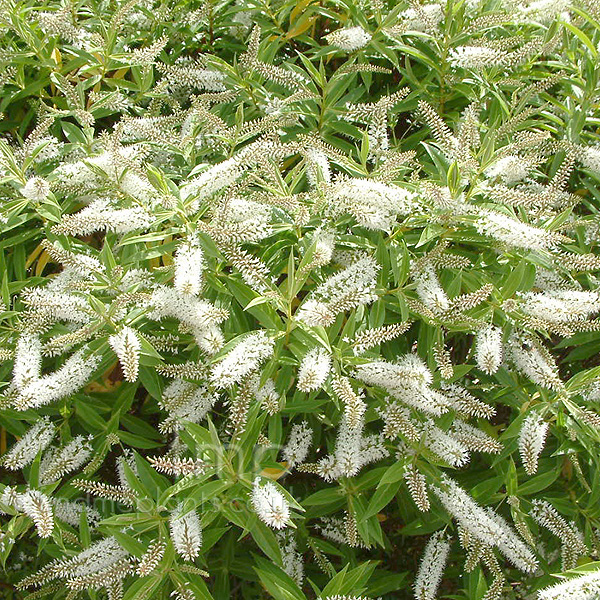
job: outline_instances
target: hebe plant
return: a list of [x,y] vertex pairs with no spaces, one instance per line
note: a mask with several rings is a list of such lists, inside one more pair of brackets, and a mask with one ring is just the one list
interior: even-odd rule
[[598,57],[600,6],[592,0],[403,2],[340,0],[182,2],[153,0],[45,2],[1,0],[0,6],[2,79],[0,161],[1,372],[2,486],[0,491],[2,588],[6,598],[249,599],[462,598],[472,600],[556,599],[594,600],[600,592],[599,548],[600,328],[598,183],[600,176]]

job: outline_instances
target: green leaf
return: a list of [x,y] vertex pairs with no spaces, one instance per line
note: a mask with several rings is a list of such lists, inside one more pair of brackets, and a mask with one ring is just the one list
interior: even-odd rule
[[403,479],[404,474],[406,466],[403,462],[399,461],[388,467],[383,476],[380,480],[379,485],[387,485],[392,484]]
[[276,600],[306,600],[306,596],[302,592],[296,583],[282,569],[258,556],[254,557],[256,564],[254,568],[262,583],[272,597]]
[[136,452],[134,452],[135,462],[137,470],[137,474],[142,484],[147,489],[147,494],[157,501],[160,496],[170,485],[169,480],[154,469],[146,459],[141,456]]
[[346,565],[323,589],[321,593],[322,597],[346,594],[360,596],[367,588],[368,582],[378,563],[375,561],[368,561],[349,571],[349,565]]
[[151,574],[133,582],[131,586],[127,589],[123,597],[123,600],[145,600],[156,597],[155,593],[163,581],[163,576],[159,574]]
[[557,479],[560,473],[558,469],[553,469],[532,477],[520,485],[518,489],[518,496],[524,496],[534,494],[547,488]]
[[140,366],[139,371],[139,379],[144,387],[152,397],[158,400],[162,399],[162,387],[163,383],[161,379],[158,375],[155,369],[145,366]]
[[377,514],[393,500],[401,484],[399,480],[393,483],[380,484],[371,498],[365,513],[362,517],[362,519],[366,519]]
[[119,544],[126,550],[133,555],[139,558],[144,554],[146,550],[146,546],[140,542],[132,536],[122,532],[113,530],[112,534],[116,539]]

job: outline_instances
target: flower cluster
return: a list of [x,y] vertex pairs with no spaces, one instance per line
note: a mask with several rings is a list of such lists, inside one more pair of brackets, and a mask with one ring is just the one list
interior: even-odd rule
[[336,46],[341,49],[348,52],[353,52],[365,46],[371,39],[371,35],[358,26],[338,30],[326,36],[327,41],[332,45]]
[[288,525],[290,518],[290,509],[288,503],[282,493],[277,489],[273,483],[269,482],[262,484],[260,478],[256,478],[253,485],[251,499],[253,508],[260,519],[274,529],[283,529]]

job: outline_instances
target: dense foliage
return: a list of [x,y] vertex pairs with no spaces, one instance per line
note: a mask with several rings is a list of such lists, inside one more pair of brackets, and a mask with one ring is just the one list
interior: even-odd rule
[[377,0],[68,1],[1,0],[0,157],[0,380],[0,561],[0,598],[168,599],[447,598],[478,600],[556,599],[595,600],[600,595],[600,319],[600,128],[600,6],[593,0],[469,0],[422,4]]

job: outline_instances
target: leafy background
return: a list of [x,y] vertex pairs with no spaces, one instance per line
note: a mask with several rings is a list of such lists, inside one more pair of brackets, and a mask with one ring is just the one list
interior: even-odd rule
[[[186,581],[196,598],[302,598],[343,594],[408,598],[427,536],[443,527],[453,534],[451,518],[433,496],[429,513],[419,512],[402,477],[408,455],[431,484],[447,471],[479,502],[524,523],[545,546],[539,577],[529,579],[506,564],[505,598],[523,598],[554,581],[561,566],[550,558],[559,543],[528,516],[532,498],[545,498],[583,531],[590,552],[580,562],[594,561],[598,543],[598,432],[581,417],[581,406],[597,411],[597,401],[585,401],[578,393],[598,377],[599,336],[595,330],[561,336],[542,327],[534,328],[552,351],[568,394],[544,389],[506,365],[492,376],[476,369],[473,323],[419,313],[410,267],[442,243],[442,251],[462,259],[439,270],[440,282],[451,299],[492,284],[491,295],[465,313],[470,319],[497,324],[507,338],[512,328],[533,329],[504,303],[535,287],[536,271],[549,268],[589,289],[596,289],[595,269],[574,269],[551,253],[502,246],[477,231],[468,215],[448,220],[427,194],[423,181],[486,204],[478,186],[497,153],[522,132],[547,133],[551,140],[587,145],[598,143],[598,10],[582,3],[539,21],[514,18],[514,5],[489,2],[447,2],[439,25],[427,30],[389,33],[406,19],[404,3],[310,2],[118,2],[2,2],[2,185],[0,266],[3,307],[0,324],[5,356],[0,375],[8,384],[13,364],[10,356],[27,311],[21,292],[44,284],[62,268],[43,240],[58,241],[66,250],[93,254],[107,269],[86,296],[96,317],[92,347],[103,356],[92,381],[78,393],[36,410],[16,411],[6,402],[0,411],[2,452],[43,414],[56,422],[62,443],[79,434],[92,436],[94,455],[83,476],[116,485],[115,459],[131,448],[135,468],[125,465],[127,484],[146,503],[131,507],[95,501],[104,518],[95,531],[58,522],[51,540],[39,540],[30,518],[6,509],[2,593],[7,598],[29,597],[14,584],[54,558],[81,551],[100,535],[112,535],[138,558],[154,538],[167,539],[168,499],[189,500],[200,511],[205,539],[196,565],[209,576],[187,572],[170,545],[158,571],[147,577],[126,579],[125,599],[166,598]],[[298,365],[307,350],[319,344],[332,350],[336,371],[347,376],[364,358],[356,358],[345,340],[366,328],[411,321],[407,332],[366,355],[391,360],[414,349],[434,373],[436,388],[443,379],[434,348],[444,346],[453,365],[451,378],[497,409],[493,419],[478,424],[505,446],[499,455],[474,454],[468,466],[455,470],[423,448],[397,459],[398,440],[387,440],[390,457],[362,470],[357,476],[327,483],[312,473],[286,472],[279,453],[293,424],[305,418],[314,430],[312,456],[315,460],[333,448],[343,407],[329,384],[312,394],[300,393],[294,384]],[[175,248],[196,230],[207,260],[203,297],[230,312],[222,327],[227,342],[248,331],[267,329],[277,337],[275,353],[260,372],[263,381],[272,376],[281,396],[279,413],[269,415],[255,399],[249,405],[246,427],[234,445],[226,434],[229,402],[235,402],[237,388],[227,391],[204,422],[187,424],[180,437],[190,456],[201,456],[216,467],[205,475],[177,480],[155,473],[145,457],[163,453],[171,439],[157,427],[165,415],[159,403],[169,379],[157,366],[202,358],[192,338],[172,320],[153,322],[137,305],[128,306],[126,320],[143,335],[138,382],[127,383],[106,339],[114,332],[114,289],[124,272],[148,268],[155,282],[170,284]],[[280,300],[274,301],[247,284],[221,247],[198,222],[210,222],[210,200],[191,216],[180,193],[183,185],[203,168],[229,158],[264,135],[281,142],[321,147],[336,171],[356,178],[385,177],[422,197],[422,209],[402,217],[388,233],[361,227],[351,215],[326,216],[327,192],[307,181],[307,162],[299,152],[257,166],[243,190],[295,199],[306,219],[277,208],[271,236],[243,247],[266,265]],[[53,234],[52,226],[83,206],[81,195],[58,187],[40,203],[24,198],[19,191],[33,174],[52,181],[58,162],[97,154],[101,148],[141,141],[148,158],[136,166],[158,194],[173,201],[155,205],[149,231],[71,236]],[[377,301],[339,315],[331,327],[306,329],[291,318],[303,298],[337,268],[328,266],[307,274],[303,270],[315,230],[323,224],[335,230],[338,249],[367,251],[378,259]],[[557,182],[578,196],[579,203],[542,217],[543,227],[570,235],[560,251],[578,254],[596,253],[597,241],[584,235],[597,221],[598,173],[578,166],[563,173],[570,145],[544,153],[532,176],[541,185]],[[301,587],[284,572],[280,547],[274,533],[253,514],[247,496],[256,473],[268,474],[289,493],[306,577]],[[205,67],[222,74],[222,86],[235,94],[200,114],[188,136],[181,127],[202,90],[165,84],[165,73],[182,58],[202,60]],[[464,573],[464,550],[454,542],[439,597],[480,599],[492,581],[482,565]],[[476,105],[478,140],[467,150],[477,165],[471,169],[449,156],[433,121],[417,108],[426,101],[458,137],[467,107]],[[517,450],[520,425],[532,406],[552,425],[536,476],[525,474]],[[452,48],[483,43],[514,49],[520,59],[509,67],[458,68],[451,62]],[[372,134],[374,106],[366,120],[345,119],[351,104],[381,101],[390,150],[378,154]],[[335,543],[318,534],[319,517],[350,514],[359,536],[355,545]],[[360,26],[373,36],[365,47],[349,53],[327,43],[324,35],[350,24]],[[297,98],[266,69],[250,68],[244,58],[253,39],[259,63],[277,66],[305,81]],[[172,116],[131,140],[114,133],[127,119]],[[378,413],[386,395],[380,388],[367,389],[367,430],[381,431]],[[5,471],[1,480],[22,490],[36,485],[40,457],[20,475]],[[79,33],[43,30],[39,14],[59,12]],[[63,499],[80,497],[71,473],[45,491]],[[101,173],[102,186],[127,206],[144,202],[114,190],[118,183]],[[36,160],[49,136],[61,142],[60,155],[51,161]],[[155,336],[178,334],[177,354],[160,349]],[[163,40],[149,60],[135,53]],[[456,416],[451,412],[437,421],[446,430]],[[62,359],[48,356],[43,365],[51,371]],[[528,206],[509,210],[527,222]],[[385,98],[405,88],[407,95],[385,104]],[[269,438],[271,449],[256,445],[261,434]],[[45,337],[69,331],[58,323]],[[66,589],[51,590],[50,597],[66,598]],[[507,504],[508,495],[520,499],[520,509]]]

